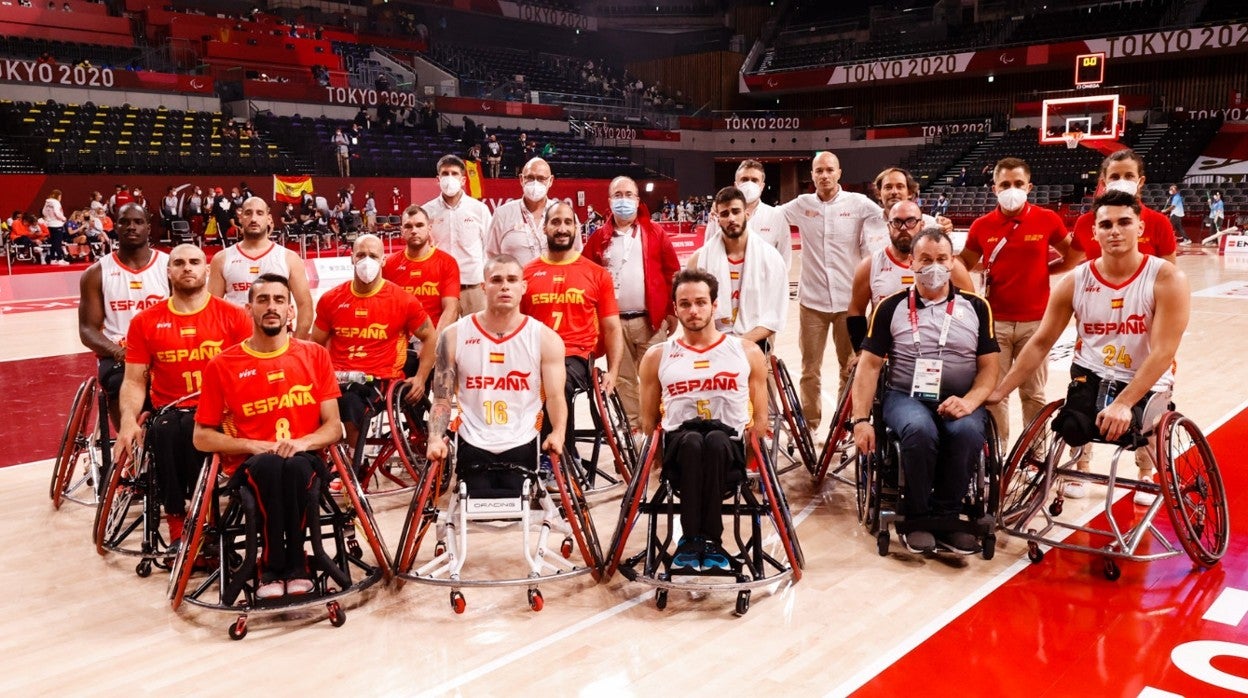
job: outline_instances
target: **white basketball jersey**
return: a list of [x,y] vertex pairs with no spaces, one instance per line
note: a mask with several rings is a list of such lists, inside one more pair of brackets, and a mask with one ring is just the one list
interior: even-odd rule
[[667,340],[663,345],[658,374],[661,391],[662,428],[666,431],[676,430],[686,421],[693,419],[716,419],[737,431],[742,436],[751,416],[749,393],[750,366],[742,341],[738,338],[725,335],[715,345],[703,350],[692,349],[678,339]]
[[506,337],[498,338],[485,331],[478,323],[475,314],[459,319],[455,325],[457,337],[456,362],[458,376],[459,436],[474,446],[493,453],[499,453],[525,444],[537,438],[542,405],[541,364],[541,342],[542,324],[527,316],[520,327]]
[[249,256],[241,250],[237,244],[224,250],[225,260],[223,275],[225,282],[225,299],[241,306],[248,302],[248,295],[251,284],[260,275],[266,273],[278,274],[289,279],[290,272],[285,248],[273,242],[267,251],[254,258]]
[[[1095,270],[1094,261],[1081,264],[1075,271],[1075,285],[1073,303],[1078,335],[1073,362],[1107,379],[1129,382],[1150,354],[1149,334],[1155,311],[1154,285],[1157,275],[1165,261],[1155,256],[1145,256],[1143,264],[1132,278],[1120,286],[1114,286],[1104,281]],[[1173,387],[1174,375],[1171,365],[1152,387],[1152,391],[1165,391]]]
[[120,262],[116,253],[110,254],[100,260],[102,295],[105,310],[103,328],[103,333],[110,341],[121,344],[126,336],[131,319],[145,308],[159,303],[170,296],[167,272],[168,254],[154,249],[153,254],[147,265],[141,269],[131,269]]
[[891,253],[891,245],[874,253],[871,258],[870,279],[871,301],[873,307],[878,305],[883,299],[909,288],[914,284],[914,276],[910,269],[909,264],[897,261]]

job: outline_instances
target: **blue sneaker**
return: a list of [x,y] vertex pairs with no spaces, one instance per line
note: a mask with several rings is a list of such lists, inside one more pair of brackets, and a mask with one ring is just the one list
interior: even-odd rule
[[726,571],[730,569],[731,564],[729,556],[719,543],[713,541],[707,540],[704,544],[701,557],[701,569],[706,570],[718,569]]
[[702,569],[701,557],[703,546],[703,541],[697,537],[690,539],[682,537],[679,542],[671,564],[671,571],[697,571]]

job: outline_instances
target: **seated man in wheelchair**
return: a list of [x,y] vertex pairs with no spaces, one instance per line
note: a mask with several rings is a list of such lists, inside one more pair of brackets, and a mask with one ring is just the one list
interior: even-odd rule
[[[951,285],[950,278],[955,262],[950,239],[940,231],[924,231],[913,240],[911,265],[916,284],[885,299],[875,309],[862,348],[852,389],[852,424],[854,440],[860,454],[872,453],[887,427],[900,440],[901,464],[905,480],[903,513],[908,524],[930,520],[944,547],[967,555],[977,550],[976,536],[941,521],[958,519],[975,464],[984,449],[988,415],[982,404],[996,382],[998,345],[993,334],[991,312],[985,299]],[[926,553],[936,550],[937,539],[931,530],[917,527],[903,537],[910,551]],[[885,358],[890,362],[881,400],[884,425],[872,425],[870,415]]]
[[353,246],[354,279],[328,290],[317,303],[312,339],[328,349],[333,366],[339,377],[342,393],[338,402],[348,445],[357,448],[372,416],[383,409],[385,396],[383,387],[372,381],[402,380],[409,335],[418,338],[422,346],[419,367],[414,376],[405,380],[405,399],[414,403],[422,398],[434,362],[435,330],[427,314],[417,299],[381,276],[384,249],[381,239],[366,233],[358,237]]
[[205,368],[194,432],[194,446],[201,451],[219,454],[231,487],[251,487],[263,511],[261,577],[256,596],[262,599],[308,593],[315,588],[310,578],[304,546],[309,511],[314,511],[326,476],[326,467],[318,453],[343,437],[336,399],[340,393],[327,350],[317,344],[292,338],[287,327],[294,315],[288,279],[268,272],[257,277],[250,290],[248,306],[254,328],[249,338],[215,356]]
[[456,398],[459,406],[458,449],[456,456],[457,474],[470,493],[491,497],[519,495],[525,476],[523,470],[534,468],[544,392],[551,430],[541,443],[541,451],[559,454],[564,442],[567,407],[564,397],[564,345],[554,330],[519,312],[526,285],[518,261],[505,254],[489,260],[484,267],[485,309],[462,318],[450,326],[438,338],[427,456],[432,461],[446,459],[448,451],[446,439],[434,437],[445,434],[450,424],[452,397]]
[[731,558],[722,546],[722,500],[745,475],[744,439],[748,427],[760,438],[765,436],[767,424],[760,411],[767,402],[767,367],[764,355],[755,342],[726,335],[716,328],[718,279],[705,271],[688,269],[678,272],[672,281],[676,316],[684,331],[681,338],[668,340],[647,350],[640,367],[640,414],[643,431],[652,432],[660,425],[664,432],[663,474],[680,494],[679,511],[682,532],[670,568],[673,573],[731,569]]
[[205,457],[192,443],[194,409],[199,400],[185,397],[199,391],[204,369],[210,360],[226,348],[236,345],[252,335],[252,321],[244,309],[211,295],[207,289],[208,263],[201,249],[185,243],[171,250],[168,268],[171,296],[166,302],[143,309],[131,322],[126,338],[125,374],[120,393],[121,422],[113,452],[113,462],[121,462],[121,457],[133,447],[142,429],[138,419],[148,401],[156,411],[178,401],[177,409],[159,414],[148,430],[146,447],[152,449],[158,485],[163,495],[171,548],[175,550],[181,541],[187,501]]
[[[1039,328],[988,399],[999,402],[1047,357],[1050,349],[1074,315],[1077,339],[1066,403],[1051,426],[1072,446],[1081,446],[1095,439],[1139,447],[1141,432],[1152,430],[1152,421],[1166,409],[1174,380],[1174,359],[1190,314],[1190,287],[1185,276],[1172,262],[1140,252],[1137,243],[1141,230],[1141,204],[1133,195],[1109,190],[1094,200],[1095,235],[1103,256],[1080,265],[1054,289]],[[1149,449],[1136,448],[1140,481],[1151,480],[1154,468]],[[1137,490],[1135,503],[1150,506],[1155,495]],[[1143,414],[1151,399],[1154,404],[1147,418]]]

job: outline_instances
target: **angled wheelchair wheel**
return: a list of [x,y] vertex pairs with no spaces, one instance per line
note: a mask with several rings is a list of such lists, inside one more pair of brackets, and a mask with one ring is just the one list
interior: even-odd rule
[[793,581],[798,582],[801,577],[801,570],[804,566],[804,556],[799,543],[788,505],[778,481],[778,477],[773,463],[766,459],[756,437],[750,437],[750,444],[754,457],[758,459],[761,484],[776,527],[792,569]]
[[343,489],[348,505],[345,512],[353,521],[356,528],[365,538],[386,581],[390,580],[392,567],[390,557],[385,546],[370,503],[366,497],[361,484],[346,460],[342,445],[338,444],[329,449],[330,461],[333,468],[344,485]]
[[98,444],[94,435],[97,425],[96,419],[98,382],[94,375],[84,380],[77,390],[65,425],[54,465],[49,493],[54,506],[58,509],[75,482],[88,480],[92,475],[92,450]]
[[853,371],[851,371],[845,388],[834,413],[828,436],[816,467],[812,474],[814,478],[816,491],[821,488],[830,468],[835,472],[834,463],[845,462],[840,460],[851,455],[849,450],[853,448],[852,433],[847,426],[852,412],[851,386],[853,379]]
[[219,458],[213,455],[207,465],[201,469],[200,476],[190,501],[182,545],[176,556],[171,570],[167,595],[174,611],[178,610],[185,596],[187,588],[195,566],[195,562],[204,546],[212,510],[212,499],[215,495],[215,488],[220,468]]
[[1005,462],[1001,478],[1000,490],[1001,494],[998,519],[1002,526],[1012,527],[1031,516],[1042,503],[1047,493],[1052,475],[1052,461],[1066,444],[1051,427],[1052,420],[1065,401],[1059,399],[1046,405],[1025,429],[1016,442]]
[[[393,569],[396,574],[401,575],[410,572],[424,536],[436,520],[437,514],[434,504],[439,492],[438,484],[442,477],[442,471],[445,467],[445,461],[430,461],[424,473],[419,486],[415,491],[405,519],[399,542],[393,557]],[[400,578],[399,585],[404,582]]]
[[99,505],[96,509],[93,530],[93,540],[98,554],[105,555],[109,544],[117,544],[124,538],[132,506],[142,506],[144,494],[142,486],[139,481],[146,463],[136,463],[134,458],[144,459],[146,454],[140,449],[135,449],[135,453],[127,453],[111,468],[108,481]]
[[[389,435],[394,451],[407,478],[414,484],[409,486],[413,489],[419,484],[423,472],[428,465],[425,456],[427,445],[427,432],[424,424],[417,420],[414,408],[403,401],[403,381],[396,380],[391,382],[386,394],[386,419],[389,425]],[[398,487],[386,492],[396,492],[404,488]],[[361,482],[361,486],[364,487],[369,483]]]
[[595,581],[600,581],[602,577],[603,559],[601,547],[596,529],[585,496],[570,467],[565,461],[557,456],[552,455],[552,470],[560,495],[560,507],[570,527],[586,565]]
[[1157,427],[1156,460],[1161,487],[1171,521],[1180,543],[1193,562],[1205,567],[1216,565],[1226,551],[1229,543],[1229,511],[1223,481],[1211,448],[1202,432],[1189,418],[1171,411],[1164,414]]
[[642,450],[642,461],[639,469],[629,483],[621,504],[620,514],[607,556],[603,577],[610,580],[621,562],[628,539],[637,520],[642,501],[645,497],[651,471],[659,455],[662,440],[657,429],[654,434],[647,438]]
[[[639,458],[631,437],[631,427],[621,401],[616,391],[606,394],[600,389],[594,389],[592,393],[597,414],[600,418],[604,438],[612,454],[616,469],[622,481],[628,484],[637,468]],[[593,367],[591,380],[596,387],[600,382],[600,373],[597,367]]]
[[818,459],[810,429],[801,410],[800,400],[790,375],[783,361],[773,354],[771,358],[772,369],[779,393],[781,409],[792,439],[807,470],[813,473],[817,467]]
[[881,461],[882,457],[878,450],[866,455],[859,455],[858,459],[859,479],[861,492],[859,496],[863,502],[861,506],[862,516],[859,518],[870,534],[875,535],[881,531],[881,513],[883,505],[883,470]]

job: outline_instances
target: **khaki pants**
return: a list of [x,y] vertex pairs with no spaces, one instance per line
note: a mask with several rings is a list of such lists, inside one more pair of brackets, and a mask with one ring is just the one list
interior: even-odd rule
[[[1015,359],[1040,325],[1039,321],[1018,322],[1010,321],[995,321],[994,330],[1000,349],[999,358],[1000,376],[1004,376],[1013,364]],[[1047,356],[1032,375],[1026,377],[1017,389],[1022,406],[1023,424],[1027,426],[1046,403],[1044,390],[1047,380]],[[1008,397],[989,409],[996,422],[1000,439],[1003,445],[1009,445],[1009,403]]]
[[652,346],[666,340],[666,332],[662,327],[657,331],[651,331],[647,317],[621,319],[624,349],[620,365],[617,383],[617,390],[632,429],[640,429],[639,410],[638,368],[646,351]]
[[479,311],[485,309],[485,298],[481,283],[469,288],[461,288],[460,297],[460,316],[462,317]]
[[799,344],[802,366],[800,382],[800,395],[802,410],[811,431],[817,430],[821,419],[821,376],[829,326],[831,328],[840,371],[839,389],[844,391],[848,364],[853,350],[846,324],[847,312],[823,312],[799,305]]

